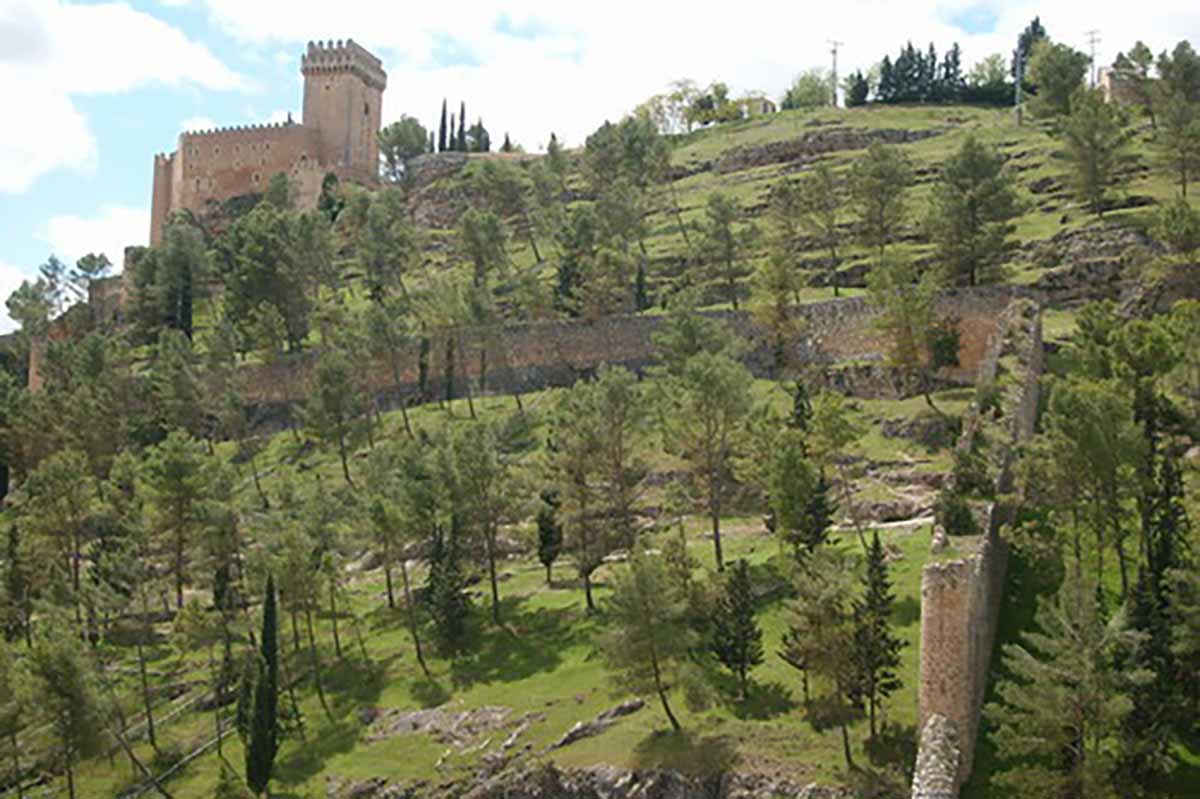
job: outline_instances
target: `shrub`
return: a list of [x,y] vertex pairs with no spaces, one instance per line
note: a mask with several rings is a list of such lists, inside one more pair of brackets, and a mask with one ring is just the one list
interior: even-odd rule
[[979,532],[975,518],[967,498],[959,492],[950,490],[942,490],[939,495],[934,507],[935,523],[940,525],[948,535],[973,535]]

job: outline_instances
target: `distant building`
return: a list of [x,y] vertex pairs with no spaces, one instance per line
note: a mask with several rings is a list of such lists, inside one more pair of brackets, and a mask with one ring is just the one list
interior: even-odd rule
[[742,108],[743,117],[747,118],[776,113],[778,109],[776,103],[769,98],[754,96],[743,98],[738,101]]
[[1136,77],[1123,70],[1112,67],[1104,67],[1099,70],[1097,81],[1097,85],[1102,91],[1107,102],[1116,102],[1123,105],[1135,104],[1141,101],[1136,89]]
[[379,59],[352,40],[309,44],[301,60],[304,88],[302,122],[254,125],[180,134],[176,152],[154,156],[150,243],[161,242],[165,222],[174,210],[202,211],[207,203],[264,191],[272,175],[285,172],[293,182],[301,205],[314,205],[326,173],[333,172],[341,178],[373,186],[378,179],[379,157],[377,134],[380,128],[382,96],[388,79]]

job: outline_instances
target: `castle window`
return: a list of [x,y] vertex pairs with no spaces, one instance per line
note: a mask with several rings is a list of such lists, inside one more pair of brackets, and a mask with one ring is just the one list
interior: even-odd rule
[[331,85],[330,83],[326,83],[324,87],[325,90],[327,91],[331,89]]
[[240,145],[235,145],[234,150],[235,154],[240,153]]
[[370,111],[368,103],[364,103],[364,116],[369,116]]
[[307,164],[307,155],[303,153],[300,157],[299,161],[302,166],[308,165]]
[[252,178],[252,182],[256,184],[260,183],[261,175],[257,172],[253,174]]
[[195,181],[195,189],[197,192],[200,191],[201,187],[201,179],[197,178]]
[[220,154],[220,147],[218,146],[214,146],[214,156],[219,156]]

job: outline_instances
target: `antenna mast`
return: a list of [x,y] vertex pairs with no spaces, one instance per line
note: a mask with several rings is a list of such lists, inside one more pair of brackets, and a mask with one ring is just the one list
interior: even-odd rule
[[838,97],[837,93],[838,81],[838,64],[837,60],[838,52],[838,48],[844,44],[844,42],[830,39],[829,44],[831,45],[832,61],[831,86],[832,106],[838,108]]

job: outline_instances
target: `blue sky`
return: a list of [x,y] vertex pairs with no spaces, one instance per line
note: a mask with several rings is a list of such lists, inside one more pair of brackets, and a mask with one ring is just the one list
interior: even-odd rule
[[1157,52],[1184,37],[1200,42],[1200,11],[1184,0],[1149,0],[1132,12],[1069,0],[1055,3],[845,0],[836,4],[780,4],[771,0],[743,0],[718,14],[694,3],[617,0],[599,4],[536,0],[460,0],[452,5],[408,0],[342,0],[330,5],[290,0],[137,0],[129,2],[67,2],[63,0],[0,0],[0,94],[11,113],[0,128],[0,295],[4,298],[52,252],[70,263],[88,251],[104,251],[118,262],[123,245],[146,243],[152,156],[173,149],[181,128],[277,121],[290,111],[300,120],[299,56],[309,39],[354,38],[382,57],[390,76],[384,109],[385,124],[406,112],[434,125],[442,97],[466,102],[470,119],[481,116],[497,141],[507,132],[528,149],[541,149],[552,130],[569,144],[577,144],[604,119],[618,117],[675,79],[724,80],[737,92],[755,90],[778,96],[797,72],[829,64],[828,38],[842,39],[841,69],[866,68],[910,39],[919,45],[961,43],[968,64],[993,52],[1009,52],[1018,31],[1038,12],[1052,36],[1083,49],[1086,27],[1101,30],[1100,63],[1141,37]]

